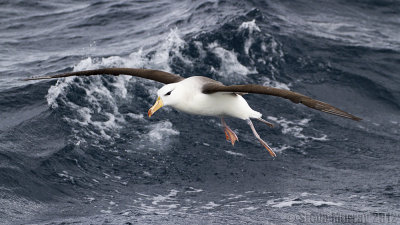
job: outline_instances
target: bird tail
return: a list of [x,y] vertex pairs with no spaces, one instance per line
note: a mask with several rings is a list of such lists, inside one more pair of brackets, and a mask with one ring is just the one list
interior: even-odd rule
[[258,119],[262,117],[262,114],[259,112],[253,110],[250,116],[250,118]]
[[262,120],[262,114],[258,112],[253,110],[253,115],[249,117],[252,118],[256,119],[270,127],[273,128],[274,126],[273,124],[269,122],[264,120],[263,118]]

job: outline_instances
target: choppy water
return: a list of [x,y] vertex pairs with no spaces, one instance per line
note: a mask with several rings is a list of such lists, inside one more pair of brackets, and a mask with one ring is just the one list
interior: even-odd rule
[[[399,137],[400,129],[400,4],[396,1],[323,1],[311,3],[303,0],[287,1],[255,1],[233,3],[226,1],[160,1],[142,2],[114,1],[6,1],[0,3],[0,216],[3,224],[48,223],[116,224],[131,223],[183,224],[195,223],[264,224],[293,224],[319,222],[342,222],[346,219],[371,224],[400,223]],[[154,101],[159,83],[125,76],[116,77],[100,76],[95,77],[23,82],[20,78],[102,67],[141,67],[165,70],[185,76],[202,75],[217,79],[227,84],[255,83],[293,90],[325,101],[363,118],[360,123],[321,113],[285,100],[269,96],[246,95],[249,104],[277,125],[273,130],[262,124],[255,124],[260,134],[279,154],[273,160],[255,139],[246,123],[235,119],[226,120],[237,133],[240,140],[233,148],[225,139],[218,118],[187,115],[168,108],[160,110],[149,120],[145,114]]]

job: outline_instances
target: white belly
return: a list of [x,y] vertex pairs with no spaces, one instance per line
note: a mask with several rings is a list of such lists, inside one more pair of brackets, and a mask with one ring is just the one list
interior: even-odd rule
[[261,114],[251,109],[247,102],[242,96],[229,93],[225,93],[203,94],[202,93],[194,96],[186,101],[174,106],[174,108],[187,113],[200,115],[211,116],[229,116],[242,119],[255,118],[260,118]]

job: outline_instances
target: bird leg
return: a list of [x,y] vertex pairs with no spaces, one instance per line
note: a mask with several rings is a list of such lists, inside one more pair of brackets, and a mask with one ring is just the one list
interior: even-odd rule
[[273,124],[269,122],[264,120],[265,119],[259,118],[256,119],[264,123],[270,127],[272,128],[275,126]]
[[235,141],[239,141],[237,136],[228,126],[225,122],[222,116],[221,118],[221,123],[224,129],[225,134],[226,138],[226,140],[230,141],[232,145],[233,147],[235,143]]
[[258,140],[269,152],[272,157],[276,157],[276,155],[272,149],[270,148],[266,142],[262,140],[255,129],[254,125],[253,124],[250,119],[248,119],[246,120],[249,125],[251,128],[254,135]]

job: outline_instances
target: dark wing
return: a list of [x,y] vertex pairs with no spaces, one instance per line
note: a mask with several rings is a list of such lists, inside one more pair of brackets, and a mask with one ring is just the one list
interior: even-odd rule
[[323,102],[319,101],[298,93],[286,90],[264,86],[251,84],[243,85],[238,85],[226,86],[218,84],[212,83],[208,83],[203,86],[203,93],[208,94],[219,92],[245,93],[253,93],[271,95],[285,98],[290,100],[295,103],[300,103],[307,106],[324,112],[343,117],[358,121],[362,119],[352,115],[333,106]]
[[162,71],[156,70],[146,69],[124,68],[102,68],[104,69],[99,69],[82,71],[66,73],[56,75],[39,77],[29,78],[23,80],[34,80],[49,79],[66,77],[75,76],[83,76],[100,75],[105,74],[117,76],[120,75],[129,75],[139,77],[156,81],[166,84],[179,82],[185,78],[178,75],[173,74]]

